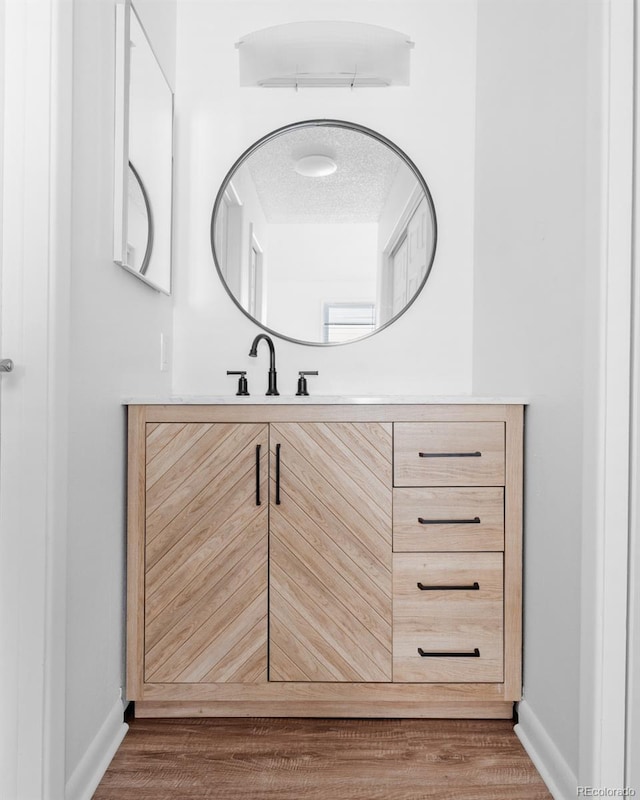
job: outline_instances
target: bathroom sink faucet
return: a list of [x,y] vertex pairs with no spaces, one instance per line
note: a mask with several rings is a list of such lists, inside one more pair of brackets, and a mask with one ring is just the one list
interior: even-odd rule
[[275,396],[279,395],[277,388],[277,376],[275,362],[275,348],[272,340],[267,334],[258,334],[254,339],[249,352],[249,356],[253,357],[257,357],[257,348],[260,340],[264,339],[268,345],[270,353],[270,363],[268,375],[268,389],[266,393],[267,396]]

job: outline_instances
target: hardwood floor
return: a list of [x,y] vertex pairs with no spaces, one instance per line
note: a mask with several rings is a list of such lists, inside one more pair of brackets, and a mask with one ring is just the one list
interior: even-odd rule
[[478,800],[548,800],[552,798],[513,731],[512,721],[452,720],[208,719],[170,720],[134,719],[122,744],[94,796],[94,800],[188,800],[216,798],[254,800]]

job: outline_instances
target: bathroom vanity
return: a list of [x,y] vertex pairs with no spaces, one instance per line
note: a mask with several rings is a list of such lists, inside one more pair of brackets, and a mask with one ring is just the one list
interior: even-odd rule
[[523,405],[497,401],[339,401],[241,398],[237,401],[179,402],[129,405],[127,698],[135,701],[136,716],[510,717],[521,690],[522,463]]

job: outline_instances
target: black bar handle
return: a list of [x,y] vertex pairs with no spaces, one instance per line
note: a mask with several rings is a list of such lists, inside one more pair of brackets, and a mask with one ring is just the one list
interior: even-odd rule
[[275,505],[281,505],[280,492],[280,462],[281,458],[280,454],[281,444],[277,443],[275,448],[276,454],[276,459],[275,478],[276,482],[275,493]]
[[425,651],[419,647],[417,649],[418,654],[422,657],[453,657],[457,658],[464,657],[480,657],[480,652],[478,648],[474,648],[473,652],[457,652],[435,651]]
[[446,453],[432,453],[420,452],[418,453],[419,457],[424,458],[450,458],[473,457],[480,457],[483,455],[479,450],[474,452],[468,452]]
[[482,520],[477,516],[472,519],[425,519],[421,517],[418,517],[418,522],[423,525],[448,524],[479,524]]
[[260,487],[260,464],[261,446],[259,443],[256,447],[256,506],[261,506]]
[[471,585],[424,585],[418,581],[417,586],[421,591],[432,590],[479,590],[480,588],[478,582],[475,582]]

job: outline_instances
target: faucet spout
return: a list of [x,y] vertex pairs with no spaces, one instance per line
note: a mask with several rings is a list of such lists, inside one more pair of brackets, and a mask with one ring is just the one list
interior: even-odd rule
[[267,396],[275,396],[279,395],[277,388],[277,378],[275,358],[275,348],[272,340],[267,334],[258,334],[253,341],[249,353],[249,357],[257,357],[257,351],[258,345],[261,340],[265,340],[269,348],[270,356],[270,363],[268,375],[268,389],[266,393]]

